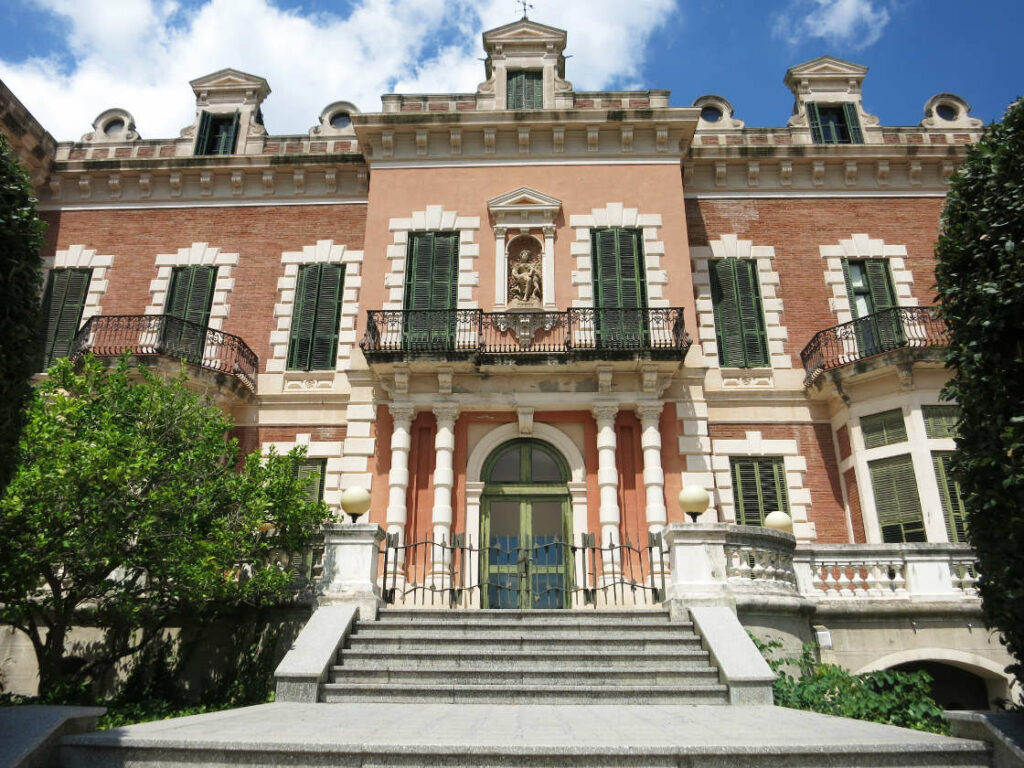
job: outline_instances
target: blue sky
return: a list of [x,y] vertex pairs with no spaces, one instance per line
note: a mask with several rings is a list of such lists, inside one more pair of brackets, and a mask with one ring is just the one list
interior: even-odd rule
[[[263,110],[271,133],[306,133],[326,104],[345,98],[367,112],[380,109],[379,94],[392,90],[411,92],[473,91],[482,77],[480,31],[518,18],[514,0],[3,0],[0,11],[0,77],[59,140],[79,139],[99,113],[114,105],[131,111],[144,138],[172,136],[192,119],[194,104],[188,80],[229,65],[268,78],[273,91]],[[923,118],[923,104],[937,92],[953,92],[965,98],[985,123],[1000,118],[1007,104],[1024,93],[1024,59],[1018,37],[1024,26],[1024,2],[1018,0],[688,0],[534,0],[530,18],[569,30],[567,75],[577,89],[652,87],[671,89],[673,106],[687,106],[698,96],[713,92],[729,99],[747,126],[784,125],[793,102],[782,81],[786,68],[825,53],[870,66],[865,86],[864,107],[888,125],[915,125]]]

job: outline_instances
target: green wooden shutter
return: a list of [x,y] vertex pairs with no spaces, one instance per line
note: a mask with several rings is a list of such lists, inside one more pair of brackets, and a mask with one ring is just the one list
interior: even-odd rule
[[883,259],[868,259],[864,261],[871,297],[871,301],[875,317],[876,332],[881,351],[895,348],[905,343],[901,319],[898,312],[892,311],[897,305],[890,274],[888,261]]
[[844,114],[850,143],[858,144],[863,143],[863,137],[855,104],[847,102],[843,106]]
[[739,308],[736,301],[735,260],[729,259],[719,259],[710,261],[710,279],[716,335],[720,365],[727,367],[739,367],[743,365],[743,336]]
[[966,514],[962,499],[961,490],[959,483],[952,474],[950,468],[953,452],[947,451],[932,452],[932,459],[942,506],[947,533],[951,542],[967,542]]
[[308,482],[307,491],[307,501],[311,503],[319,502],[323,500],[326,469],[326,459],[308,459],[295,464],[295,477]]
[[291,370],[308,370],[310,356],[310,351],[316,318],[317,291],[319,279],[319,265],[302,265],[298,272],[290,333],[287,367]]
[[618,274],[617,231],[608,229],[592,231],[592,256],[594,280],[594,291],[595,303],[597,307],[616,307],[620,305]]
[[825,144],[825,139],[817,103],[811,102],[807,102],[806,106],[808,121],[812,136],[813,143],[818,144]]
[[524,108],[529,109],[543,109],[543,73],[539,71],[528,71],[524,73]]
[[922,542],[926,540],[922,511],[911,456],[901,455],[868,462],[877,515],[884,543]]
[[598,345],[633,348],[645,344],[647,329],[647,319],[645,309],[647,305],[645,271],[639,231],[627,229],[601,229],[592,231],[591,247]]
[[734,457],[730,459],[733,483],[733,492],[737,523],[744,525],[762,525],[766,515],[774,511],[789,512],[788,493],[783,459],[779,457]]
[[208,111],[201,112],[196,135],[196,141],[194,147],[194,155],[204,155],[209,153],[210,138],[210,134],[212,122],[212,117]]
[[343,266],[334,264],[322,264],[320,268],[316,315],[313,331],[310,365],[311,370],[333,370],[336,366],[336,360],[343,281]]
[[751,260],[721,259],[710,262],[711,291],[719,352],[720,365],[732,367],[761,367],[769,365],[763,310],[755,262]]
[[218,148],[218,154],[224,154],[228,155],[236,153],[236,145],[240,120],[240,114],[237,110],[233,116],[228,131],[223,136],[223,140]]
[[202,358],[216,278],[217,267],[192,266],[175,268],[172,273],[165,313],[173,318],[165,327],[164,341],[168,346],[168,351],[186,360],[198,363]]
[[906,441],[907,435],[903,414],[900,408],[884,412],[861,417],[860,422],[865,447],[869,449]]
[[426,232],[412,234],[408,245],[404,307],[407,311],[404,321],[405,341],[407,348],[448,348],[454,341],[457,301],[458,250],[459,236],[458,232]]
[[855,302],[853,285],[851,275],[850,264],[849,259],[844,258],[842,261],[844,279],[852,317],[858,319],[858,313]]
[[945,439],[957,437],[957,426],[960,416],[959,406],[953,405],[936,405],[932,406],[923,406],[922,411],[926,429],[926,434],[929,439]]
[[56,360],[69,354],[71,345],[78,331],[91,277],[91,269],[62,269],[51,271],[43,302],[41,316],[46,324],[44,338],[44,367],[48,368]]
[[742,336],[743,367],[761,367],[768,366],[769,362],[762,304],[757,273],[757,266],[755,260],[736,260],[736,297],[739,310]]
[[520,71],[506,71],[507,86],[506,93],[507,98],[506,103],[508,109],[523,109],[525,105],[526,71],[518,70]]

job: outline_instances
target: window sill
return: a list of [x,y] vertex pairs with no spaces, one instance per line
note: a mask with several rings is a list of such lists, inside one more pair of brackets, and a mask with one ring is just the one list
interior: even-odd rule
[[774,376],[772,367],[741,368],[731,367],[721,367],[722,384],[723,388],[774,388]]
[[310,371],[296,370],[284,371],[283,377],[285,390],[289,391],[316,390],[333,389],[336,374],[336,370],[314,370]]

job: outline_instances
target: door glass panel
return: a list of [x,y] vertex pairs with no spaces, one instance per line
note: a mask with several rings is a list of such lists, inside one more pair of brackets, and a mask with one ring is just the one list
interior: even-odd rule
[[565,607],[565,598],[564,591],[565,575],[561,570],[557,572],[534,574],[531,580],[532,599],[531,608],[548,609],[560,609]]
[[488,546],[490,550],[490,566],[515,566],[517,561],[517,550],[519,546],[520,528],[520,501],[493,501],[490,505],[490,525]]
[[557,483],[563,481],[561,468],[552,456],[545,451],[537,448],[532,448],[531,453],[531,478],[533,483]]
[[488,607],[492,609],[518,609],[520,600],[518,585],[519,576],[516,572],[508,573],[492,572],[488,574],[487,587]]
[[562,505],[561,501],[532,501],[532,526],[531,535],[534,551],[532,555],[532,561],[534,566],[561,566],[563,561],[563,536]]
[[491,482],[519,482],[521,477],[520,473],[521,461],[521,453],[519,445],[514,445],[499,457],[493,466],[489,480]]

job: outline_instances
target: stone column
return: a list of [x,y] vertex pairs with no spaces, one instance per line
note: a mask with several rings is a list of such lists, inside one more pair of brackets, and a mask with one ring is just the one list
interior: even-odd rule
[[[389,474],[389,500],[386,512],[386,528],[388,534],[397,534],[399,545],[404,544],[406,539],[407,509],[407,493],[409,481],[409,455],[411,447],[411,425],[414,414],[414,406],[408,403],[393,403],[388,407],[393,419],[393,430],[391,440],[391,468]],[[404,563],[404,551],[400,550],[396,554],[395,570],[401,571]]]
[[439,542],[443,538],[449,545],[451,542],[451,527],[453,516],[452,505],[452,489],[454,482],[453,464],[454,442],[454,428],[459,406],[449,403],[434,406],[433,411],[437,421],[437,430],[435,440],[435,468],[433,477],[434,489],[434,496],[432,512],[432,520],[434,540]]
[[616,460],[616,449],[615,418],[619,409],[618,404],[597,404],[592,409],[592,413],[597,423],[598,473],[598,482],[600,490],[599,518],[601,523],[600,546],[618,545],[620,541],[620,511],[618,502],[617,487],[618,474]]
[[495,310],[504,309],[507,302],[507,285],[508,269],[506,245],[506,227],[496,225],[493,229],[495,240],[496,257],[495,288],[495,297],[494,306]]
[[661,402],[639,403],[635,411],[641,422],[641,445],[643,453],[643,478],[646,496],[646,521],[651,532],[659,531],[667,524],[667,511],[664,490],[665,479],[661,459],[661,449],[662,445],[659,424],[663,406]]
[[542,259],[542,291],[543,306],[545,310],[552,310],[557,308],[555,293],[555,270],[554,247],[555,226],[549,225],[543,227],[544,241],[544,249]]

